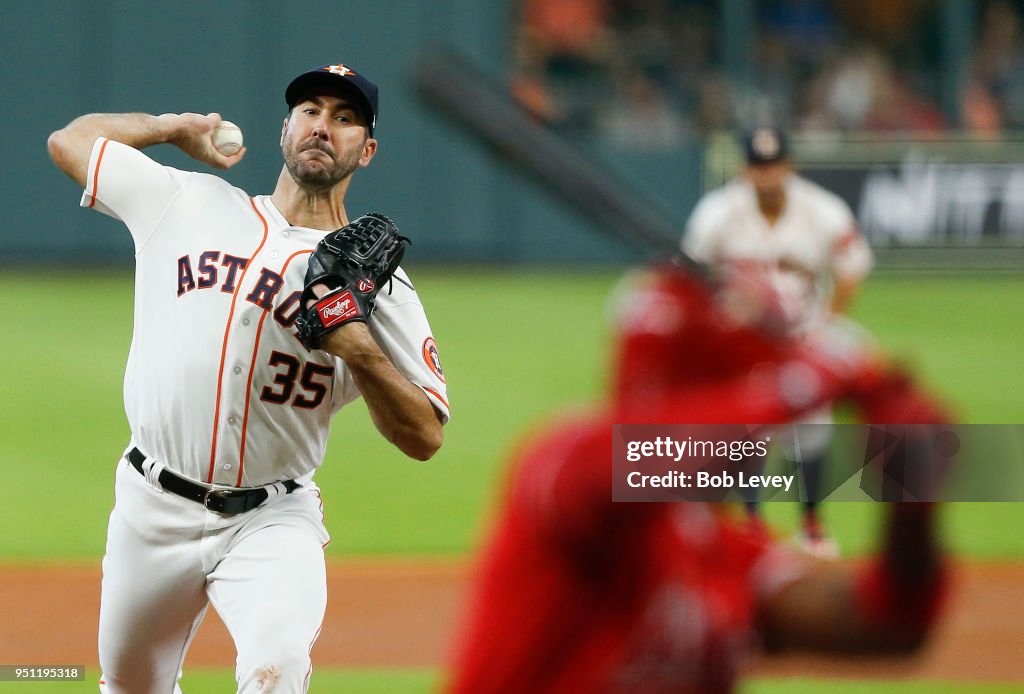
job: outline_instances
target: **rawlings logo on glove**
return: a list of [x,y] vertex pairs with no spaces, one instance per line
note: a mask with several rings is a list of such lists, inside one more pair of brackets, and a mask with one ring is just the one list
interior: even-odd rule
[[336,292],[330,294],[323,298],[313,307],[320,317],[322,325],[325,329],[334,327],[359,316],[359,310],[350,290],[343,290],[339,297]]
[[[300,339],[307,348],[320,348],[324,335],[351,321],[366,321],[373,312],[377,293],[384,283],[389,282],[411,240],[398,234],[398,229],[390,219],[378,213],[369,213],[358,218],[345,227],[328,234],[320,241],[309,260],[301,302],[304,309],[297,319],[296,324]],[[319,286],[327,289],[327,294],[318,298],[312,289]]]

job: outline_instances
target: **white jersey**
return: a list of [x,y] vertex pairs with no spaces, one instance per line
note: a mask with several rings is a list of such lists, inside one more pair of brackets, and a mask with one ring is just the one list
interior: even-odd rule
[[805,330],[827,317],[835,281],[860,281],[873,266],[873,254],[857,228],[854,216],[844,200],[814,183],[794,174],[785,183],[786,200],[784,210],[774,225],[770,225],[759,209],[755,190],[747,180],[737,179],[703,197],[692,213],[681,247],[692,257],[716,267],[734,264],[764,273],[777,293],[783,310],[796,330]]
[[[360,394],[344,362],[326,352],[302,347],[294,327],[309,256],[325,232],[289,225],[268,196],[251,197],[216,176],[179,170],[156,163],[141,151],[102,137],[93,146],[82,204],[125,222],[133,237],[136,254],[134,327],[124,386],[125,406],[134,446],[180,475],[203,482],[248,487],[285,479],[308,479],[323,460],[331,416]],[[449,415],[445,381],[424,309],[401,268],[389,286],[381,289],[368,327],[379,345],[404,376],[423,390],[446,421]]]

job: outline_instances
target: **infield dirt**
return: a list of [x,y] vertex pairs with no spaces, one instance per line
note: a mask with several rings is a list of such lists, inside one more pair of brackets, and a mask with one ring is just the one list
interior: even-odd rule
[[[312,653],[317,667],[377,667],[442,668],[456,628],[472,569],[463,559],[372,559],[333,561],[329,567],[329,606],[322,633]],[[795,676],[884,679],[911,678],[1024,683],[1024,562],[960,564],[955,571],[953,599],[935,636],[925,651],[909,662],[835,660],[797,656],[757,661],[753,673],[762,676]],[[0,651],[5,662],[95,664],[100,576],[99,565],[6,565],[0,573],[0,601],[5,623],[0,632]],[[190,649],[187,666],[233,668],[234,651],[225,627],[211,609]]]

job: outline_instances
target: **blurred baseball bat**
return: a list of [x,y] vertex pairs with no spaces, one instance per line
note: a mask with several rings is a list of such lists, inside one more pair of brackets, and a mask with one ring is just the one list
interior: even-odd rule
[[420,94],[428,103],[453,117],[490,147],[567,202],[586,218],[614,237],[703,275],[703,267],[682,253],[678,245],[679,231],[677,226],[619,176],[592,161],[576,147],[541,124],[516,101],[505,87],[464,58],[451,51],[434,49],[421,55],[413,75]]

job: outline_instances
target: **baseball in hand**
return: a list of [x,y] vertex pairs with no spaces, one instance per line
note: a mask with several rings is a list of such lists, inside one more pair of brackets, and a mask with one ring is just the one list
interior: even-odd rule
[[243,136],[239,127],[230,121],[224,120],[215,129],[212,136],[212,141],[215,148],[218,152],[226,156],[230,156],[234,155],[242,148],[243,142]]

